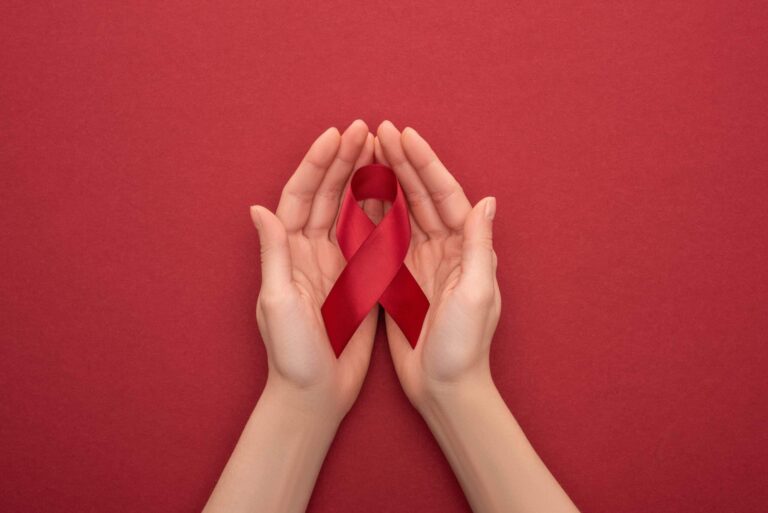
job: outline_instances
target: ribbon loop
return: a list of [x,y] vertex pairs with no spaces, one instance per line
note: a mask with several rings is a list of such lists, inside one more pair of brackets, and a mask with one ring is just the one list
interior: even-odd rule
[[[413,348],[416,344],[430,303],[404,263],[410,242],[410,223],[405,198],[393,170],[381,164],[371,164],[357,170],[343,199],[336,226],[339,245],[347,263],[328,295],[321,309],[327,332],[335,354],[339,356],[363,319],[376,304],[380,303],[401,329]],[[392,202],[392,206],[378,225],[374,224],[356,203],[366,199],[376,199]]]

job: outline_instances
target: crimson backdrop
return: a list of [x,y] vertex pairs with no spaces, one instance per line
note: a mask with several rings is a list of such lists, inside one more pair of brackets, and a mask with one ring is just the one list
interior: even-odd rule
[[[768,9],[764,2],[419,2],[215,2],[2,2],[0,42],[0,511],[188,512],[201,509],[264,383],[266,366],[253,312],[259,281],[256,237],[247,213],[250,203],[276,204],[280,189],[312,139],[329,125],[344,126],[358,116],[374,127],[385,118],[415,127],[430,140],[474,200],[491,193],[498,197],[497,245],[504,313],[493,347],[493,369],[499,388],[544,459],[583,511],[632,512],[764,511],[768,502],[766,421],[768,304]],[[311,512],[385,511],[462,512],[469,508],[436,444],[401,392],[380,332],[365,388],[330,450],[310,505]]]

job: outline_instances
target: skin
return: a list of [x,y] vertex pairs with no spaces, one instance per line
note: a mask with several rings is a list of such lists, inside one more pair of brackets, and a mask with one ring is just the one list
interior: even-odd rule
[[405,192],[412,213],[413,237],[406,264],[430,300],[430,307],[417,347],[412,349],[394,321],[386,315],[387,336],[395,368],[404,391],[431,429],[458,478],[474,512],[574,512],[578,511],[535,452],[504,402],[492,380],[489,363],[490,344],[501,313],[501,300],[496,276],[497,258],[493,248],[493,221],[496,211],[496,198],[484,198],[473,207],[460,186],[425,140],[413,129],[407,128],[401,133],[388,121],[378,128],[375,150],[377,159],[393,168]]
[[[578,511],[538,457],[493,384],[489,364],[489,350],[501,309],[492,232],[497,200],[489,196],[472,206],[461,188],[422,137],[410,127],[401,133],[389,122],[382,123],[375,138],[358,119],[341,134],[334,128],[327,130],[314,143],[286,185],[275,214],[260,206],[251,207],[251,216],[260,236],[262,285],[257,305],[257,318],[270,363],[267,384],[205,508],[204,512],[304,512],[318,473],[337,428],[356,399],[369,364],[377,318],[377,307],[370,312],[337,360],[332,353],[319,308],[345,263],[336,241],[335,220],[344,190],[353,170],[375,160],[392,166],[408,199],[413,237],[405,262],[431,302],[418,344],[413,350],[392,318],[385,317],[390,351],[399,380],[412,405],[420,412],[441,446],[475,512],[574,512]],[[381,220],[387,205],[369,199],[361,206],[374,221]]]

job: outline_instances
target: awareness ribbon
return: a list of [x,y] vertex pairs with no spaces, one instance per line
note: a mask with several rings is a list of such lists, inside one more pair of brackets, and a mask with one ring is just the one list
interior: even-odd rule
[[[338,357],[364,318],[378,301],[401,329],[413,348],[416,344],[430,303],[404,263],[411,237],[409,216],[403,192],[393,171],[382,164],[371,164],[358,169],[353,176],[339,212],[336,228],[338,244],[348,263],[336,281],[322,306],[321,311],[333,350]],[[367,199],[391,201],[392,205],[378,225],[372,222],[356,202]]]

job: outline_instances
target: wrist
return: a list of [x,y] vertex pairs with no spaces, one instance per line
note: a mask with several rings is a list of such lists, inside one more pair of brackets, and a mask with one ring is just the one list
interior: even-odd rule
[[317,409],[309,407],[309,399],[305,393],[289,387],[271,375],[241,435],[237,445],[211,498],[206,511],[244,511],[247,507],[261,511],[304,511],[316,478],[335,435],[338,423],[335,417],[320,415]]
[[424,391],[415,406],[425,420],[437,422],[453,412],[458,412],[462,410],[468,405],[491,401],[499,394],[489,372],[478,372],[466,376],[459,380],[451,381],[431,381],[424,387]]
[[297,431],[307,429],[329,434],[332,438],[345,414],[324,392],[311,388],[302,388],[270,376],[260,397],[258,406],[267,409],[285,421],[286,425],[290,425],[289,429]]

